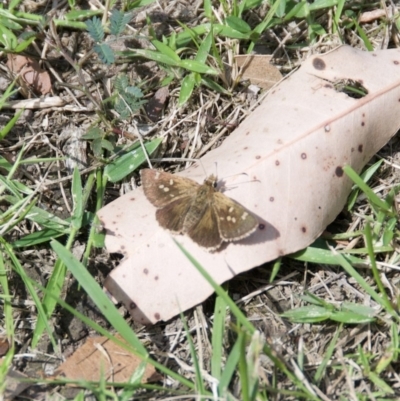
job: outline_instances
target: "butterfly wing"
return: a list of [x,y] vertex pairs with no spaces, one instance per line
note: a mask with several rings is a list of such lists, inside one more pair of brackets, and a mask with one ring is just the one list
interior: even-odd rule
[[194,224],[193,224],[187,232],[188,236],[195,242],[201,246],[211,251],[215,250],[220,247],[223,241],[220,235],[218,227],[217,218],[214,210],[211,206],[204,209],[204,212],[200,219]]
[[259,224],[256,218],[240,204],[226,196],[220,192],[215,192],[212,205],[215,213],[221,238],[225,241],[232,241],[239,240],[248,236],[256,230]]
[[183,197],[171,202],[162,208],[158,209],[156,212],[156,218],[160,226],[170,231],[175,234],[179,234],[183,233],[183,227],[184,221],[190,207],[191,203],[191,197]]
[[199,186],[195,181],[168,173],[151,169],[142,169],[141,172],[142,185],[144,193],[148,200],[157,208],[162,208],[171,203],[181,199],[189,197],[189,198],[194,197]]

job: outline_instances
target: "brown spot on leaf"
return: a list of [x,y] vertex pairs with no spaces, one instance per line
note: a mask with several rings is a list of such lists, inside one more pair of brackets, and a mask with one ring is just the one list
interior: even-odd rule
[[265,224],[261,223],[260,223],[258,227],[260,231],[261,230],[264,230],[265,228]]
[[258,155],[255,157],[257,160],[261,158],[261,157],[262,156]]
[[302,232],[304,233],[308,232],[307,231],[306,227],[302,226],[301,229]]
[[132,310],[137,308],[137,307],[136,303],[132,302],[129,304],[130,309]]
[[344,172],[342,167],[341,166],[337,166],[339,167],[336,167],[335,172],[336,176],[338,177],[342,177]]
[[147,268],[146,267],[143,271],[143,272],[146,276],[149,272]]
[[363,151],[363,144],[359,144],[358,149],[358,150],[361,154]]
[[246,135],[246,136],[250,134],[250,131],[247,131],[245,135]]
[[247,150],[249,148],[247,146],[243,148],[243,150]]
[[131,201],[135,201],[135,197],[131,197],[130,200]]
[[275,198],[274,200],[274,197],[270,196],[272,197],[269,198],[270,202],[274,202]]
[[279,166],[280,165],[280,161],[278,160],[276,160],[275,163],[276,166]]
[[154,277],[155,281],[156,281],[160,278],[157,276]]
[[364,125],[365,127],[365,122],[363,120],[361,123],[362,128]]
[[316,57],[313,61],[313,67],[318,70],[324,70],[326,68],[326,64],[325,63],[320,57]]
[[156,320],[160,320],[161,317],[159,313],[155,313],[154,316]]
[[399,65],[399,61],[398,60],[394,60],[394,64],[397,65]]
[[307,159],[307,154],[303,152],[302,154],[301,152],[301,159],[303,159],[303,160]]

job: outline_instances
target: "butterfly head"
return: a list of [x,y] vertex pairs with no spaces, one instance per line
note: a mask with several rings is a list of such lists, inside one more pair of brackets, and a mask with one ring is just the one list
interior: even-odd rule
[[204,180],[204,184],[210,187],[215,188],[217,187],[217,177],[214,175],[210,175]]

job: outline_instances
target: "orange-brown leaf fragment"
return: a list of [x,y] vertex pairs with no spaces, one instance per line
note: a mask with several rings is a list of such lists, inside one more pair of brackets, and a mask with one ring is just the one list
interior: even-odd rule
[[[71,380],[77,380],[98,381],[103,378],[103,380],[115,382],[124,382],[128,380],[139,366],[142,360],[114,342],[103,336],[88,338],[85,344],[74,352],[64,363],[60,365],[56,372],[56,376],[61,376]],[[151,365],[147,365],[143,377],[142,381],[146,382],[159,380],[159,375]]]
[[249,80],[253,84],[258,86],[266,90],[270,88],[275,84],[282,79],[282,75],[277,67],[276,67],[270,63],[271,57],[270,55],[238,55],[234,57],[239,68],[243,80]]
[[51,91],[51,80],[48,72],[42,69],[37,61],[31,58],[20,55],[9,54],[7,64],[8,68],[14,73],[18,75],[18,81],[22,88],[21,92],[25,97],[29,97],[29,93],[28,86],[38,95],[45,95]]

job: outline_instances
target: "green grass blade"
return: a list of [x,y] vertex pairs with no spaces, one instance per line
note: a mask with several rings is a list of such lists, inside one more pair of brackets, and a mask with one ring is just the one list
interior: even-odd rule
[[136,336],[133,336],[132,330],[119,313],[118,311],[104,292],[87,270],[65,247],[55,240],[54,239],[51,243],[52,248],[57,254],[65,267],[69,269],[81,286],[87,293],[110,323],[112,321],[113,326],[123,337],[127,341],[143,356],[147,356],[147,351],[143,346]]
[[342,168],[347,175],[365,194],[371,203],[375,205],[388,213],[391,213],[391,206],[386,202],[381,200],[373,191],[360,177],[350,166],[347,165]]
[[227,314],[227,305],[225,301],[221,296],[217,296],[215,301],[214,312],[214,318],[212,330],[212,345],[211,368],[211,374],[215,379],[220,380],[222,371],[223,341],[224,333],[225,321]]
[[[106,166],[104,170],[104,176],[110,181],[114,183],[119,181],[135,170],[143,163],[146,161],[146,155],[143,150],[140,146],[140,144],[135,144],[134,149],[126,153]],[[144,144],[144,147],[148,155],[152,155],[161,143],[163,139],[161,138],[157,138]]]
[[[248,331],[250,336],[254,334],[255,328],[247,319],[242,312],[224,290],[221,286],[218,285],[204,268],[194,259],[190,253],[189,253],[174,239],[175,242],[179,248],[188,259],[207,281],[218,295],[222,297],[234,315],[239,325],[244,329]],[[309,397],[310,400],[316,400],[315,396],[311,393],[308,390],[304,385],[287,367],[284,361],[280,359],[272,349],[266,344],[265,344],[263,349],[264,353],[268,356],[278,369],[284,373],[287,377],[295,383],[297,387],[303,391],[305,397]]]
[[196,386],[197,394],[201,396],[206,396],[208,395],[205,389],[199,362],[194,344],[190,334],[189,328],[183,313],[180,313],[181,319],[182,320],[186,336],[189,346],[190,353],[192,358],[192,362],[194,366],[195,375],[196,381]]
[[[48,334],[54,350],[58,350],[57,344],[52,334],[52,331],[48,323],[47,319],[47,315],[43,305],[42,304],[36,291],[25,271],[14,253],[11,246],[0,236],[0,242],[3,247],[5,254],[7,254],[11,260],[13,269],[15,270],[22,280],[28,292],[32,298],[39,315],[38,318],[37,325],[41,324],[46,330]],[[32,349],[34,346],[32,343]]]

